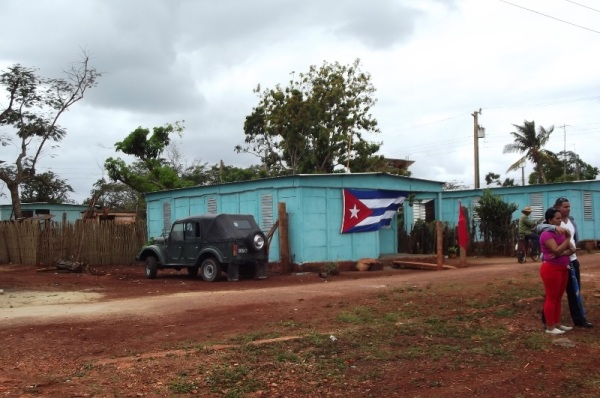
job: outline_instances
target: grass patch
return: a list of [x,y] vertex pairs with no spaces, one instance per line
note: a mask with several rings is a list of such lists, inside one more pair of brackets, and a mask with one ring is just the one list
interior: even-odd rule
[[184,377],[179,377],[175,380],[173,380],[168,383],[168,387],[171,392],[177,394],[187,394],[191,393],[199,387],[193,382]]

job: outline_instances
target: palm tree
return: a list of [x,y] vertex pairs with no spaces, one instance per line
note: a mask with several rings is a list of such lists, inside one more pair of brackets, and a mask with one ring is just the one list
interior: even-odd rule
[[543,167],[544,163],[552,162],[552,152],[543,148],[548,141],[550,136],[554,129],[553,125],[547,130],[540,125],[536,135],[535,122],[533,121],[529,122],[525,120],[523,126],[512,124],[518,131],[509,133],[514,137],[515,142],[510,144],[505,145],[503,153],[520,153],[524,155],[509,167],[507,171],[515,171],[524,165],[527,160],[531,161],[534,165],[536,171],[542,183],[547,183]]

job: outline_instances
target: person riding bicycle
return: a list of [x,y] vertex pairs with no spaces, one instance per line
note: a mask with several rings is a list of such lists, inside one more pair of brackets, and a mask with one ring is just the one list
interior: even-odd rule
[[534,232],[536,227],[537,223],[530,219],[529,216],[531,214],[532,210],[530,206],[526,206],[521,212],[523,213],[519,220],[518,230],[519,234],[524,238],[527,243],[528,240],[530,245],[532,252],[536,254],[539,253],[539,235]]

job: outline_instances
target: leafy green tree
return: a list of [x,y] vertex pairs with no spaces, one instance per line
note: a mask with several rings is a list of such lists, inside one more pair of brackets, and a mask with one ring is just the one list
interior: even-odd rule
[[263,166],[254,165],[247,168],[243,168],[227,165],[222,162],[209,166],[208,163],[198,164],[185,168],[182,173],[181,178],[193,185],[200,185],[200,186],[251,180],[270,177],[269,174]]
[[52,171],[48,171],[40,174],[36,174],[32,177],[26,180],[20,187],[21,203],[27,203],[42,202],[51,203],[74,203],[74,201],[69,198],[69,192],[74,192],[71,186],[65,180],[61,179]]
[[501,175],[490,172],[485,176],[486,185],[488,186],[492,184],[500,185],[500,180],[499,182],[500,176]]
[[108,158],[104,165],[109,177],[113,181],[122,183],[139,193],[145,193],[159,190],[180,188],[194,185],[181,177],[180,165],[174,165],[162,156],[171,142],[170,135],[173,133],[181,135],[183,131],[183,125],[179,122],[174,123],[159,127],[154,127],[152,133],[146,128],[139,127],[128,135],[124,140],[115,144],[116,150],[133,156],[138,160],[129,165],[123,160],[119,158]]
[[505,145],[503,153],[516,153],[525,154],[518,160],[509,167],[507,171],[515,171],[522,167],[527,159],[532,162],[539,177],[538,183],[546,183],[547,181],[543,167],[544,163],[551,162],[552,160],[551,152],[543,148],[546,144],[555,127],[553,125],[547,130],[540,125],[536,133],[535,122],[525,120],[522,126],[513,124],[517,131],[509,133],[513,136],[515,142],[510,144]]
[[87,90],[95,86],[101,74],[89,65],[89,56],[84,53],[82,61],[74,65],[66,72],[66,78],[45,78],[38,75],[37,69],[25,67],[18,64],[12,66],[0,74],[0,84],[7,92],[7,106],[0,111],[0,143],[4,146],[11,144],[18,150],[13,164],[6,161],[0,165],[0,179],[5,183],[10,195],[14,213],[17,218],[22,216],[19,187],[35,179],[37,164],[49,145],[57,145],[66,135],[66,130],[58,124],[59,119],[70,107],[83,98]]
[[94,184],[94,188],[91,193],[91,199],[86,199],[83,203],[89,205],[92,200],[94,205],[101,208],[106,207],[114,211],[139,212],[145,210],[145,202],[142,194],[137,192],[128,186],[120,182],[109,182],[104,179],[100,179]]
[[[543,169],[548,183],[584,180],[594,180],[600,172],[600,170],[583,161],[578,155],[571,151],[562,151],[557,154],[551,153],[551,161],[543,163]],[[529,183],[532,184],[539,180],[538,172],[534,171],[529,176]]]
[[500,175],[492,172],[489,172],[485,177],[486,185],[488,186],[493,184],[504,187],[515,186],[515,184],[514,179],[506,178],[505,178],[504,182],[501,182],[500,177]]
[[375,90],[371,82],[371,76],[360,69],[360,60],[357,59],[352,65],[333,64],[325,62],[322,67],[310,66],[308,73],[293,74],[288,86],[284,88],[278,85],[273,89],[266,89],[261,94],[260,85],[255,91],[261,100],[244,122],[245,146],[237,145],[235,151],[252,153],[259,157],[270,172],[279,173],[287,171],[292,174],[303,173],[332,173],[336,168],[343,166],[357,172],[372,166],[379,160],[368,161],[379,149],[381,144],[364,141],[363,133],[378,133],[377,122],[371,114],[371,109],[376,101],[373,97]]
[[488,255],[492,254],[494,248],[500,246],[506,248],[511,236],[511,228],[512,214],[518,208],[517,204],[504,202],[498,195],[494,195],[490,189],[485,189],[482,196],[479,201],[475,211],[480,220],[479,228],[483,237],[484,245],[484,253]]
[[451,181],[449,182],[445,182],[443,186],[443,191],[448,191],[465,190],[469,188],[469,187],[461,182],[455,181]]
[[515,186],[515,180],[510,178],[505,178],[505,179],[502,183],[502,187],[511,187]]

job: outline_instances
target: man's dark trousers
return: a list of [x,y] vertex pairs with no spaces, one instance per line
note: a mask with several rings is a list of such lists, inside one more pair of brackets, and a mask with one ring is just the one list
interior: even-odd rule
[[[570,314],[575,325],[581,325],[586,322],[585,316],[580,306],[580,303],[577,297],[577,292],[571,278],[569,277],[566,290],[567,295]],[[581,295],[580,268],[579,261],[576,259],[570,262],[570,266],[575,270],[576,278],[579,285],[579,291]]]

